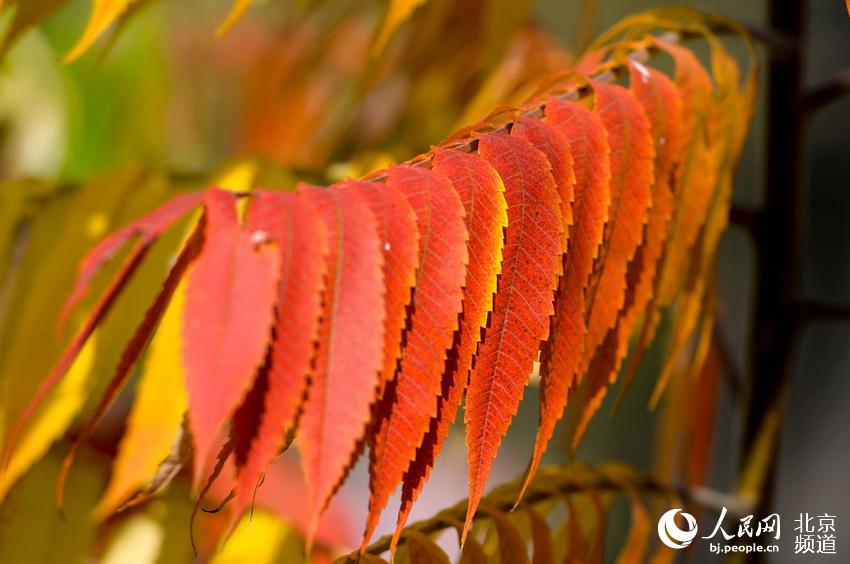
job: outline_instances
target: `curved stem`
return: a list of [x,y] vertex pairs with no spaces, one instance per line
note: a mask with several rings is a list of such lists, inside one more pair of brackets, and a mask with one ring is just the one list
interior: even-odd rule
[[[752,503],[737,496],[703,487],[693,487],[663,483],[651,477],[645,476],[611,479],[597,472],[592,479],[583,483],[565,472],[562,479],[553,484],[550,476],[546,478],[546,487],[536,486],[533,481],[523,499],[523,503],[532,505],[548,501],[561,496],[568,496],[592,491],[622,493],[630,489],[648,495],[680,498],[685,505],[693,505],[718,512],[725,508],[730,515],[743,516],[752,513]],[[444,510],[429,519],[412,524],[406,527],[427,535],[453,528],[458,521],[462,522],[466,518],[467,500]],[[489,495],[491,507],[506,513],[513,509],[516,498],[513,491],[508,496],[498,490]],[[392,536],[388,535],[381,538],[367,548],[366,552],[377,555],[389,550]],[[487,514],[480,512],[473,519],[487,519]],[[522,484],[522,476],[516,483]]]

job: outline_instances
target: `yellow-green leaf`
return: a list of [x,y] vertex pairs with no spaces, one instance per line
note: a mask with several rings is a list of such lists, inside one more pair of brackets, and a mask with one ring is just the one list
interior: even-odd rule
[[177,289],[152,341],[149,354],[137,389],[135,401],[128,419],[127,430],[122,439],[114,465],[110,482],[96,510],[98,518],[106,518],[137,490],[147,485],[155,474],[160,463],[167,457],[178,434],[187,405],[181,354],[182,341],[181,337],[182,311],[185,298],[185,280]]
[[91,46],[106,30],[111,25],[120,17],[135,0],[92,0],[92,12],[83,34],[75,45],[64,57],[63,63],[71,63],[88,50]]
[[285,523],[276,517],[264,511],[256,511],[250,519],[246,517],[240,522],[230,539],[225,542],[221,550],[212,559],[211,564],[261,564],[278,562],[279,552],[290,529]]
[[384,48],[394,33],[413,13],[417,8],[426,2],[426,0],[391,0],[389,7],[385,15],[373,47],[373,55],[379,54]]
[[228,15],[216,31],[216,33],[219,37],[226,34],[244,14],[247,9],[252,5],[253,0],[234,0]]
[[152,564],[156,562],[162,546],[165,534],[164,528],[160,522],[147,512],[133,514],[125,522],[120,525],[110,539],[109,543],[103,555],[99,560],[103,564]]

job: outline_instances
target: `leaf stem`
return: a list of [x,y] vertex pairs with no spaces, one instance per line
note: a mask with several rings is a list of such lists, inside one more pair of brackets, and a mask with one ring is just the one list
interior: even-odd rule
[[[630,489],[648,495],[679,498],[684,505],[693,505],[719,513],[724,507],[732,516],[742,516],[750,514],[753,508],[749,501],[738,496],[704,487],[693,487],[664,483],[648,476],[636,476],[632,478],[608,478],[601,472],[594,472],[592,479],[585,481],[563,469],[544,471],[543,468],[526,492],[523,503],[532,505],[550,501],[559,497],[591,492],[602,492],[623,493]],[[455,527],[456,523],[465,519],[467,508],[467,499],[440,512],[432,518],[409,525],[406,530],[414,530],[427,535]],[[523,484],[522,475],[519,479],[498,488],[487,497],[490,506],[505,513],[510,512],[514,507],[517,488]],[[377,555],[389,550],[392,536],[386,535],[367,548],[366,552]],[[480,511],[473,519],[485,519],[489,517]]]

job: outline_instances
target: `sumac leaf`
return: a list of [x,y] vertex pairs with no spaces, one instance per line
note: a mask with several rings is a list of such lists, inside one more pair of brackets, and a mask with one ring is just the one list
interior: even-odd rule
[[243,459],[237,454],[237,480],[234,515],[239,517],[250,504],[256,485],[283,445],[287,431],[293,429],[306,390],[317,343],[321,311],[321,297],[325,286],[328,246],[325,227],[312,204],[294,194],[262,191],[254,195],[247,214],[246,225],[255,232],[264,233],[276,244],[280,257],[280,268],[274,337],[266,373],[267,387],[257,430]]
[[643,234],[651,202],[654,150],[649,122],[642,107],[632,93],[617,85],[595,82],[593,86],[596,100],[595,108],[606,127],[611,154],[611,201],[609,217],[601,250],[595,268],[595,279],[590,287],[588,297],[588,332],[584,354],[585,359],[589,362],[596,350],[602,343],[608,330],[614,326],[625,302],[627,269],[643,239]]
[[500,443],[516,411],[536,358],[540,342],[547,338],[553,306],[553,294],[561,268],[562,223],[560,202],[548,161],[544,154],[522,139],[501,134],[484,134],[479,137],[479,153],[493,165],[505,184],[509,223],[505,233],[504,258],[492,315],[470,379],[466,405],[467,442],[470,479],[470,497],[464,536],[470,525]]
[[604,226],[608,218],[610,169],[607,133],[600,117],[579,103],[549,98],[546,108],[546,120],[560,130],[569,141],[576,179],[574,213],[575,225],[570,238],[564,271],[559,288],[551,338],[544,349],[541,361],[541,388],[540,421],[525,486],[534,475],[557,423],[566,407],[569,388],[578,374],[583,356],[586,330],[586,292],[592,270],[602,239]]
[[389,169],[387,183],[389,188],[401,192],[410,203],[416,215],[420,236],[420,258],[411,318],[398,376],[387,402],[392,402],[386,415],[379,414],[373,439],[373,448],[370,463],[370,504],[362,547],[366,546],[383,507],[416,457],[416,452],[437,413],[438,401],[442,394],[442,381],[447,355],[458,327],[466,275],[468,233],[464,221],[464,208],[452,183],[444,176],[432,170],[407,166],[394,166]]
[[143,247],[149,246],[173,224],[203,202],[204,192],[198,192],[178,195],[149,214],[109,235],[88,252],[80,263],[74,286],[63,304],[58,323],[60,327],[73,309],[88,293],[90,284],[98,272],[114,257],[116,253],[132,239],[137,238]]
[[384,261],[383,268],[386,292],[385,299],[386,316],[385,321],[384,364],[381,376],[378,398],[382,397],[386,385],[394,378],[398,367],[403,335],[408,320],[407,309],[410,304],[416,280],[419,254],[419,232],[414,211],[402,192],[391,188],[384,183],[347,180],[339,184],[341,189],[358,191],[376,217]]
[[503,231],[507,224],[507,205],[504,195],[505,187],[497,173],[485,159],[478,155],[444,149],[435,149],[433,162],[434,170],[450,178],[462,201],[466,214],[465,220],[469,236],[469,261],[466,286],[463,295],[463,312],[460,328],[443,377],[443,389],[439,402],[437,415],[417,452],[416,459],[404,475],[401,505],[391,547],[393,553],[412,507],[448,435],[450,426],[454,421],[468,381],[468,375],[492,306],[502,261]]
[[270,242],[266,233],[243,228],[238,223],[236,200],[233,194],[214,189],[207,192],[205,207],[204,245],[188,276],[187,294],[183,326],[184,354],[189,409],[188,420],[195,447],[194,485],[200,485],[204,464],[221,429],[247,393],[265,356],[271,333],[279,273],[279,257],[275,244]]
[[63,503],[65,482],[78,450],[89,438],[104,415],[126,384],[143,351],[147,346],[178,286],[189,266],[198,256],[203,240],[200,228],[196,228],[178,255],[176,260],[153,303],[146,312],[144,318],[125,347],[114,373],[95,408],[93,413],[76,437],[69,452],[65,457],[57,483],[57,506],[62,509]]
[[300,423],[299,447],[311,503],[311,518],[307,536],[310,541],[320,515],[350,469],[369,420],[383,364],[384,328],[384,308],[383,255],[375,217],[363,199],[354,190],[332,190],[302,185],[299,195],[314,204],[325,224],[328,238],[328,283],[323,296],[323,310],[315,369]]

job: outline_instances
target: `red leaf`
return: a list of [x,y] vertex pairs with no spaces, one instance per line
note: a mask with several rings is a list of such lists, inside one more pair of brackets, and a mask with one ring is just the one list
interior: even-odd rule
[[88,440],[102,418],[126,384],[139,358],[146,347],[182,278],[190,265],[197,257],[203,241],[201,227],[197,227],[183,247],[153,303],[146,312],[144,318],[125,347],[113,376],[103,393],[92,415],[75,439],[69,452],[65,457],[57,483],[57,506],[61,510],[63,506],[64,490],[66,479],[79,448]]
[[665,252],[665,263],[660,274],[658,293],[658,306],[669,305],[680,288],[689,263],[689,256],[707,216],[712,197],[716,174],[705,138],[705,124],[712,88],[711,80],[706,71],[694,54],[690,50],[657,39],[657,44],[674,58],[676,65],[676,82],[681,92],[684,134],[689,141],[681,164],[676,170],[674,188],[676,204],[670,239]]
[[529,142],[546,156],[551,166],[551,171],[561,202],[561,214],[563,225],[563,250],[566,252],[570,228],[574,221],[572,209],[572,205],[575,199],[575,185],[576,181],[573,158],[569,146],[569,140],[554,126],[538,119],[520,118],[514,124],[510,132],[512,136],[516,136]]
[[115,232],[104,239],[88,252],[79,265],[77,277],[74,287],[66,299],[61,310],[58,323],[60,327],[73,309],[88,292],[90,283],[103,266],[132,238],[139,238],[141,245],[146,247],[153,243],[163,232],[181,217],[203,202],[204,192],[197,192],[178,195],[147,215]]
[[[203,561],[209,560],[210,555],[217,544],[216,539],[227,530],[214,525],[215,534],[210,534],[206,530],[202,538],[202,543],[200,549],[196,544],[194,536],[194,526],[195,520],[207,494],[214,490],[217,486],[231,492],[233,486],[232,477],[232,463],[231,459],[235,446],[235,440],[232,432],[224,441],[219,440],[214,443],[216,454],[211,466],[207,465],[209,470],[203,484],[197,496],[190,515],[189,526],[190,543],[196,557]],[[222,522],[221,526],[226,527],[226,523]],[[219,480],[223,473],[223,479]]]
[[[277,459],[269,469],[262,486],[257,492],[256,505],[273,512],[292,525],[305,535],[309,524],[308,519],[309,515],[308,511],[309,503],[304,476],[297,462],[283,455]],[[315,536],[316,542],[327,547],[350,547],[356,540],[356,535],[352,525],[355,520],[354,504],[342,495],[337,495],[320,519]]]
[[[684,284],[685,274],[690,270],[691,256],[703,225],[705,225],[713,195],[717,173],[706,137],[706,123],[711,103],[712,82],[703,66],[692,52],[679,46],[656,39],[658,46],[672,56],[676,65],[676,85],[680,90],[682,106],[681,114],[683,143],[680,161],[676,166],[672,179],[673,213],[668,236],[663,252],[663,259],[658,268],[653,304],[648,312],[633,354],[630,358],[625,371],[624,380],[631,381],[645,350],[654,339],[661,318],[659,308],[670,305]],[[655,389],[659,393],[663,389],[666,378],[663,369]]]
[[585,361],[589,362],[596,350],[601,344],[608,330],[614,326],[625,302],[626,278],[627,268],[642,240],[651,200],[654,151],[649,121],[634,95],[620,86],[599,82],[593,84],[596,100],[596,111],[602,119],[608,133],[611,163],[611,205],[600,255],[595,267],[595,278],[588,293],[588,332],[584,354]]
[[241,228],[238,222],[235,196],[213,188],[205,198],[206,221],[204,246],[188,277],[183,333],[183,347],[188,399],[188,420],[195,447],[194,484],[199,485],[204,465],[216,436],[248,392],[265,355],[270,337],[279,271],[279,258],[276,247],[268,242],[268,233]]
[[634,300],[627,314],[626,332],[630,333],[636,317],[646,306],[652,297],[657,267],[669,232],[673,209],[672,177],[676,166],[681,160],[684,147],[682,103],[682,96],[674,83],[662,73],[633,61],[630,65],[631,89],[644,109],[652,125],[651,131],[656,155],[654,172],[655,176],[652,192],[652,203],[644,243],[639,250],[635,262],[641,268],[634,294]]
[[561,268],[562,220],[558,195],[546,156],[526,141],[506,135],[488,134],[479,137],[479,153],[491,163],[505,182],[509,222],[505,235],[504,258],[491,320],[470,378],[466,407],[467,441],[470,476],[470,495],[464,535],[468,530],[483,492],[487,477],[501,441],[519,404],[541,342],[547,338],[553,306],[553,294]]
[[385,304],[386,310],[384,352],[384,363],[378,397],[382,397],[386,384],[395,377],[401,351],[403,333],[408,319],[407,308],[411,301],[418,263],[419,243],[419,234],[416,219],[416,215],[404,195],[400,191],[389,188],[385,183],[347,180],[340,184],[340,188],[357,191],[361,195],[376,217],[384,260],[383,270],[386,289]]
[[[589,364],[587,381],[583,383],[581,407],[571,445],[576,448],[592,417],[600,407],[609,385],[615,381],[621,363],[627,351],[628,339],[639,311],[644,309],[651,294],[651,286],[639,286],[640,277],[645,265],[660,254],[665,233],[663,229],[659,236],[657,224],[646,224],[651,216],[646,208],[653,205],[655,141],[649,120],[635,95],[620,87],[596,84],[597,108],[608,128],[612,154],[612,195],[616,189],[621,193],[619,206],[614,207],[612,198],[612,223],[604,245],[607,251],[599,262],[600,273],[594,295],[601,299],[591,303],[589,339],[593,337],[593,330],[604,331],[604,336],[598,346],[587,345],[584,359]],[[662,191],[658,222],[664,224],[669,206]],[[593,324],[600,317],[607,319],[613,315],[613,326],[603,329],[602,323]],[[614,312],[609,296],[614,296],[619,304]],[[646,239],[643,232],[653,228],[653,238]],[[630,243],[637,227],[639,235],[635,244]],[[652,254],[643,255],[638,249],[645,249]],[[640,296],[635,293],[640,288],[644,293]],[[636,223],[635,218],[642,218],[643,223]],[[619,133],[614,132],[619,122]]]
[[[662,73],[633,61],[629,65],[631,88],[643,107],[652,125],[652,134],[656,152],[655,169],[655,179],[652,195],[653,204],[649,216],[644,244],[639,248],[633,263],[638,271],[632,302],[619,326],[620,331],[617,370],[627,352],[628,340],[640,316],[649,305],[640,335],[634,347],[633,356],[639,359],[648,343],[647,336],[654,333],[657,313],[652,302],[658,282],[657,274],[665,244],[670,234],[674,205],[672,187],[673,177],[676,167],[681,161],[684,148],[683,105],[682,96],[674,82]],[[624,371],[618,402],[623,396],[634,374],[633,370],[629,369]]]
[[570,236],[564,274],[559,288],[552,337],[544,349],[541,361],[541,386],[540,421],[533,453],[523,490],[534,475],[557,423],[566,407],[569,388],[578,373],[584,350],[586,303],[586,291],[591,273],[602,239],[603,229],[608,217],[610,168],[606,130],[599,116],[578,103],[550,98],[546,106],[546,120],[560,130],[568,140],[576,177],[574,214],[575,225]]
[[250,435],[250,448],[243,458],[237,445],[237,482],[233,515],[238,519],[250,504],[256,485],[283,445],[287,430],[293,428],[306,391],[318,338],[321,310],[321,297],[325,287],[328,247],[325,227],[316,210],[309,202],[291,193],[258,191],[253,197],[246,222],[250,229],[267,233],[280,252],[280,272],[277,306],[277,319],[267,373],[267,386],[256,435]]
[[383,257],[376,219],[362,197],[352,190],[329,190],[302,185],[300,196],[314,204],[326,226],[329,244],[328,269],[328,284],[323,299],[323,311],[315,370],[301,420],[299,442],[311,503],[311,524],[308,534],[309,542],[318,519],[349,470],[368,421],[383,363],[384,321],[383,282],[382,277]]
[[[269,382],[268,378],[269,364],[269,356],[260,368],[251,386],[244,399],[233,415],[230,430],[230,439],[233,449],[237,480],[240,474],[239,470],[245,467],[251,453],[252,448],[260,438],[259,433],[261,420],[265,414],[264,404],[269,394]],[[231,515],[231,525],[230,530],[232,531],[242,514],[242,508],[235,507]],[[249,501],[260,481],[245,483]],[[240,493],[240,484],[233,481],[231,485],[234,496]]]
[[416,459],[404,476],[401,506],[393,539],[391,551],[395,549],[411,509],[427,479],[455,418],[467,384],[469,372],[491,309],[502,261],[503,231],[507,224],[507,204],[504,197],[505,187],[497,173],[487,161],[479,155],[443,149],[435,149],[433,167],[435,171],[451,179],[465,209],[467,230],[469,234],[469,261],[466,287],[463,294],[463,311],[460,327],[443,377],[442,392],[438,405],[438,412],[419,448]]
[[383,508],[413,460],[432,419],[436,417],[438,400],[442,394],[441,380],[446,366],[447,354],[458,326],[466,274],[468,233],[463,220],[465,213],[457,191],[446,177],[432,170],[407,166],[394,166],[389,169],[387,186],[402,193],[415,211],[420,235],[420,259],[410,325],[403,350],[400,368],[396,383],[386,401],[392,403],[388,413],[376,422],[370,468],[370,493],[369,512],[361,549],[366,547]]

